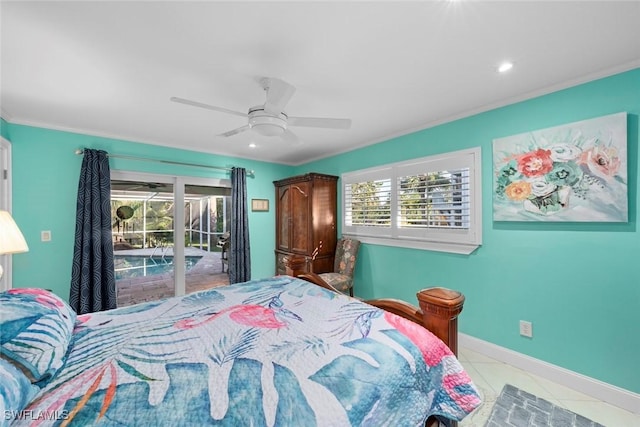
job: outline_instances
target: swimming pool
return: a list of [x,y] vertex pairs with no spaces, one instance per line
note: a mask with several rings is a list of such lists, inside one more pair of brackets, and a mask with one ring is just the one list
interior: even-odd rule
[[[115,276],[116,280],[164,274],[173,272],[173,256],[157,257],[151,258],[147,256],[137,255],[114,255]],[[186,270],[190,270],[203,256],[185,256],[185,264]]]

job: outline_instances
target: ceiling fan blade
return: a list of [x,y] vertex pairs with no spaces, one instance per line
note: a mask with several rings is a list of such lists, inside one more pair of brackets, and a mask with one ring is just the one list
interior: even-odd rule
[[280,79],[274,78],[265,78],[263,84],[267,92],[264,108],[265,112],[272,114],[279,114],[283,112],[284,108],[295,92],[296,88]]
[[247,117],[247,113],[244,113],[224,108],[210,105],[187,99],[176,97],[171,97],[170,101],[184,104],[188,105],[207,109],[220,112],[236,115],[244,117]]
[[288,129],[283,133],[282,138],[285,142],[291,145],[299,145],[302,143],[301,142],[297,135],[290,130]]
[[349,129],[351,125],[351,119],[324,118],[302,117],[288,117],[287,123],[291,126],[316,127],[322,128],[345,129]]
[[250,129],[250,127],[248,124],[239,128],[234,129],[218,135],[219,136],[227,137],[235,135],[242,132],[246,131]]

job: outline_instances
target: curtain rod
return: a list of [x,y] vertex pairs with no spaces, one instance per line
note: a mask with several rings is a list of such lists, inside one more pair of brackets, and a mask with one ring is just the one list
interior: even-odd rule
[[[198,167],[212,169],[223,170],[229,172],[233,169],[228,167],[224,167],[198,164],[182,162],[173,161],[169,160],[155,159],[139,157],[123,155],[107,154],[108,157],[113,158],[117,158],[138,161],[156,162],[159,163],[194,167]],[[84,153],[84,149],[77,149],[75,152],[76,155],[80,155]],[[253,170],[248,170],[246,175],[250,176],[255,177],[255,174]]]

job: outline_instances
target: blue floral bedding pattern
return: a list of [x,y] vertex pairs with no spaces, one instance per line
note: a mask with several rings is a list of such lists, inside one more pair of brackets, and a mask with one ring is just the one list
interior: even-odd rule
[[5,427],[14,414],[15,416],[18,411],[22,410],[40,390],[37,386],[32,384],[30,380],[17,368],[11,363],[0,357],[0,426]]
[[281,276],[270,279],[247,282],[188,295],[109,311],[78,316],[70,351],[65,365],[26,409],[26,414],[63,414],[56,419],[20,417],[11,425],[200,426],[321,426],[365,425],[418,426],[431,414],[459,420],[481,403],[475,388],[457,360],[443,343],[426,331],[401,318],[343,295],[339,295],[298,279]]
[[13,289],[0,293],[0,353],[0,357],[19,367],[33,383],[45,383],[61,368],[72,337],[72,333],[76,319],[76,314],[67,303],[54,294],[43,289],[30,289]]

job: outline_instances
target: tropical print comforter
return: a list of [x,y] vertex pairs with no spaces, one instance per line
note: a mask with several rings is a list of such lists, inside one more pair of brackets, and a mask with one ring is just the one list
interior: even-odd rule
[[419,426],[431,413],[458,421],[480,404],[480,399],[469,377],[447,347],[429,332],[406,320],[351,298],[333,293],[305,281],[285,276],[243,283],[164,300],[103,312],[78,316],[64,364],[11,425],[202,426],[342,426],[356,425]]

